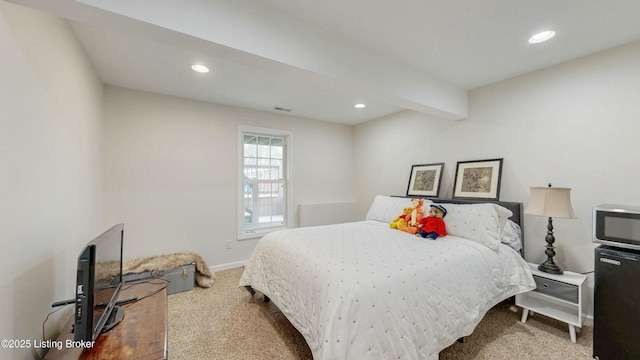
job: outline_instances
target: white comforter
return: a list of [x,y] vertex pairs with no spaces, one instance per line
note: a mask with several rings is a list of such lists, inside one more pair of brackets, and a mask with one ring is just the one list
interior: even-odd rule
[[504,245],[497,251],[468,240],[451,236],[442,237],[434,241],[410,235],[373,221],[364,221],[345,224],[293,229],[275,232],[264,237],[257,245],[240,281],[239,286],[249,286],[268,295],[305,338],[313,353],[314,359],[437,359],[439,352],[461,337],[471,334],[486,312],[497,303],[517,293],[533,289],[535,285],[527,264],[514,250]]

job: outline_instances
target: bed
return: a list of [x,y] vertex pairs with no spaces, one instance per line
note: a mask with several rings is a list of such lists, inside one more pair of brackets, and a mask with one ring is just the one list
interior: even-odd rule
[[476,201],[425,199],[424,209],[432,200],[438,202],[448,210],[445,220],[448,236],[430,240],[389,228],[388,223],[410,204],[410,199],[378,195],[374,200],[365,220],[351,223],[282,230],[268,234],[258,242],[238,284],[253,293],[258,290],[275,304],[307,341],[315,359],[437,359],[440,351],[465,336],[470,335],[488,310],[498,303],[516,294],[536,288],[531,273],[522,256],[522,203],[480,203]]

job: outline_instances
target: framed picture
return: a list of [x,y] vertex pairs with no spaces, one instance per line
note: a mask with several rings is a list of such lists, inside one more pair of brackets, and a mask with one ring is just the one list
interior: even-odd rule
[[412,165],[406,196],[438,197],[444,164],[445,163],[438,163],[434,164]]
[[458,162],[454,181],[453,198],[499,200],[500,187],[501,181],[501,173],[503,158],[497,159]]

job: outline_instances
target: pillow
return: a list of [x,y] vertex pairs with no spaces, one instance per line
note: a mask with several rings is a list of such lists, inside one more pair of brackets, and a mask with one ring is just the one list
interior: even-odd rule
[[479,204],[439,204],[447,209],[447,215],[444,217],[447,233],[456,236],[477,242],[495,250],[500,246],[501,240],[501,234],[505,226],[508,219],[513,213],[509,210],[496,204],[485,203]]
[[521,230],[520,226],[511,220],[508,220],[505,225],[502,231],[501,238],[501,242],[513,248],[517,252],[521,252],[522,248]]
[[[377,195],[374,200],[366,216],[366,220],[373,220],[388,223],[392,222],[393,219],[401,215],[405,207],[411,206],[411,198],[395,197],[381,195]],[[432,201],[427,199],[423,199],[423,209],[428,209]]]

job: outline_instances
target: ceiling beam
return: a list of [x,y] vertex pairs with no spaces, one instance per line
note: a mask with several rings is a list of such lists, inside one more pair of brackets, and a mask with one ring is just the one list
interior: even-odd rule
[[468,99],[467,91],[409,66],[393,61],[393,56],[356,45],[351,41],[343,41],[327,30],[318,28],[267,6],[259,1],[169,0],[11,0],[12,2],[42,10],[76,21],[106,26],[133,34],[173,43],[178,46],[200,49],[216,56],[246,65],[307,79],[316,84],[371,97],[392,105],[449,120],[465,119],[468,114]]

